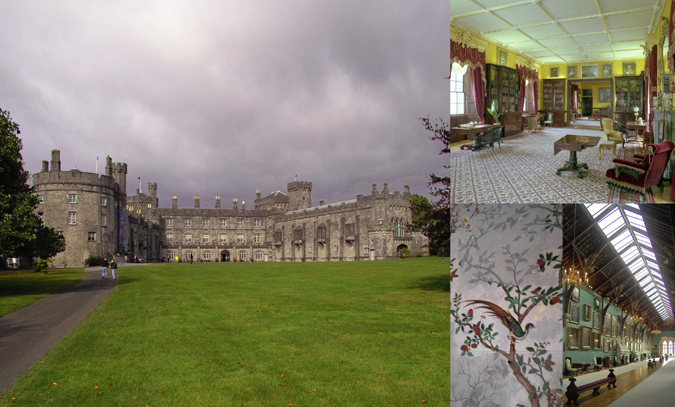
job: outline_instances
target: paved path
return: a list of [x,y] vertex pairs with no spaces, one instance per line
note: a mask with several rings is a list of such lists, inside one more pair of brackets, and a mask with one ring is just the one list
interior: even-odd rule
[[30,305],[5,316],[0,319],[0,395],[6,390],[83,319],[116,287],[116,280],[101,280],[101,268],[97,266],[84,269],[87,275],[83,281],[63,291],[41,299]]

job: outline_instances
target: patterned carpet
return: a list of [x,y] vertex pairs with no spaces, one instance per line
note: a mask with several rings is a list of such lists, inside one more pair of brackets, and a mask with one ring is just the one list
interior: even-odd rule
[[[588,164],[589,169],[581,180],[572,172],[563,172],[560,177],[556,175],[556,170],[564,165],[570,156],[569,151],[563,151],[553,156],[553,146],[555,141],[567,134],[599,136],[601,131],[583,129],[545,128],[542,132],[524,133],[505,139],[501,145],[501,149],[496,145],[493,151],[489,147],[478,151],[463,150],[452,152],[450,156],[451,180],[451,201],[455,203],[621,203],[625,202],[654,203],[653,195],[649,194],[645,197],[626,191],[609,187],[604,179],[606,170],[614,167],[608,150],[603,151],[603,159],[599,159],[597,146],[577,153],[578,162]],[[640,151],[637,143],[627,144],[625,152],[621,145],[616,147],[617,157],[632,159],[634,153]]]

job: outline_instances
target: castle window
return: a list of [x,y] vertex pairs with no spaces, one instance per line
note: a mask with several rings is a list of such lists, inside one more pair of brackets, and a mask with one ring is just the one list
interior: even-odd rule
[[403,222],[399,220],[398,219],[395,223],[395,237],[404,237],[405,231]]
[[303,232],[302,229],[297,229],[295,230],[294,231],[294,240],[302,240],[303,236]]
[[254,237],[254,243],[259,244],[260,242],[260,236],[259,234],[255,234]]
[[173,260],[174,259],[174,255],[173,252],[167,252],[167,257],[169,260]]
[[240,235],[237,235],[237,243],[240,244],[244,243],[244,236],[242,234],[238,234]]
[[40,204],[44,204],[45,200],[44,195],[39,195],[38,198],[38,203]]
[[244,226],[244,220],[242,219],[237,219],[237,225],[239,228],[243,228]]
[[209,235],[206,235],[202,236],[202,243],[205,244],[209,244],[210,242],[210,237]]
[[222,228],[226,228],[227,226],[227,220],[225,219],[220,219],[220,227]]
[[186,261],[190,261],[190,260],[192,256],[192,252],[190,251],[186,251],[184,256]]
[[354,236],[354,224],[352,223],[350,224],[345,224],[345,236]]
[[321,227],[317,228],[317,239],[321,239],[325,240],[326,238],[326,227],[324,226],[319,226]]
[[172,244],[173,242],[173,238],[174,238],[173,234],[168,234],[167,237],[167,242]]
[[101,197],[101,206],[106,207],[107,205],[107,197]]
[[77,223],[77,217],[76,212],[68,212],[68,225],[76,225]]
[[220,235],[220,242],[221,244],[225,244],[227,243],[227,239],[226,235]]
[[206,261],[211,261],[211,253],[207,251],[203,253],[203,260]]
[[259,219],[255,219],[254,222],[254,227],[260,227],[260,221]]
[[105,215],[101,215],[101,225],[102,227],[106,227],[107,225],[107,216]]
[[334,252],[338,252],[338,245],[333,245],[333,250]]
[[263,256],[264,256],[263,252],[259,250],[260,251],[256,251],[255,258],[257,260],[263,260]]
[[245,251],[240,251],[239,254],[239,260],[242,261],[246,261],[247,256]]
[[173,227],[173,219],[166,219],[166,226],[169,227]]
[[203,223],[202,221],[203,227],[209,227],[209,219],[203,219]]
[[67,194],[68,202],[69,203],[77,203],[77,194]]
[[185,237],[185,243],[187,244],[191,244],[192,242],[192,235],[190,234],[186,234]]
[[282,235],[281,231],[278,231],[274,233],[274,238],[275,242],[280,242],[282,239]]
[[96,233],[94,232],[88,232],[88,240],[89,242],[93,242],[96,241]]
[[191,219],[187,218],[189,219],[185,219],[185,226],[187,227],[191,227],[192,221],[191,223]]

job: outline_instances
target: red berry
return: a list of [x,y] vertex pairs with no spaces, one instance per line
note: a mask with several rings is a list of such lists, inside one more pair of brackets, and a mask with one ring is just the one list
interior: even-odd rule
[[545,363],[545,367],[550,368],[551,368],[551,366],[552,360],[550,359],[546,359]]
[[473,315],[473,309],[471,309],[468,311],[468,314],[471,318]]
[[559,297],[555,297],[550,300],[551,305],[552,304],[558,304],[556,303],[560,302],[560,298]]
[[468,351],[468,349],[466,345],[462,345],[460,349],[464,352]]
[[475,349],[476,347],[477,349],[477,344],[473,343],[475,344],[471,344],[471,347]]
[[543,266],[545,265],[545,261],[542,259],[538,259],[537,261],[537,265],[539,266]]
[[537,287],[534,291],[536,293],[538,293],[541,289],[541,287]]
[[477,326],[474,327],[474,331],[478,336],[480,333],[480,328]]

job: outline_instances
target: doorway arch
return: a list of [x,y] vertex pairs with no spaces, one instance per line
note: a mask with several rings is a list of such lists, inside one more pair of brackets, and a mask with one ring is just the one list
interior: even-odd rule
[[222,251],[221,252],[221,261],[224,262],[229,262],[231,258],[230,256],[230,252],[228,250],[224,250]]
[[403,249],[408,249],[408,246],[404,244],[399,245],[396,249],[397,254],[398,253]]

